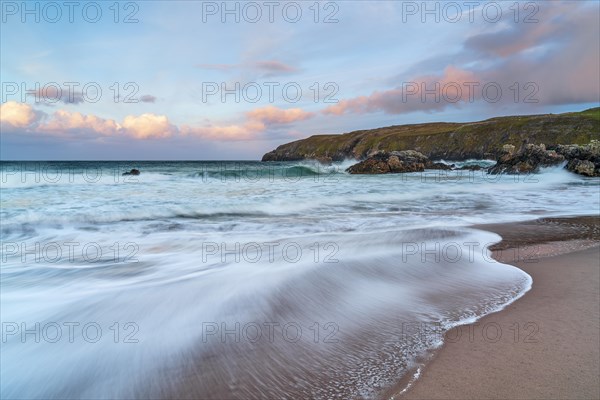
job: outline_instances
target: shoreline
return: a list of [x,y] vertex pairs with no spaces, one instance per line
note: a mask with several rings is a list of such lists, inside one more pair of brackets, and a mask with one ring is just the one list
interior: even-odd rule
[[489,248],[497,261],[517,266],[534,278],[532,288],[522,296],[499,311],[486,315],[472,324],[457,326],[446,333],[443,346],[435,350],[420,369],[418,378],[403,392],[410,379],[403,379],[404,386],[397,385],[385,398],[410,399],[577,398],[585,399],[600,398],[599,368],[600,352],[600,267],[600,218],[596,216],[548,218],[512,223],[478,225],[473,228],[495,232],[503,239]]

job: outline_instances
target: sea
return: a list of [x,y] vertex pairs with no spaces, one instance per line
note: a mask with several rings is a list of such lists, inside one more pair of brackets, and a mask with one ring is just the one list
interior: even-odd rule
[[[560,166],[525,175],[489,175],[482,171],[461,170],[379,175],[351,175],[344,171],[352,161],[324,165],[310,162],[204,161],[150,161],[142,162],[1,162],[1,234],[0,304],[2,332],[0,359],[0,398],[53,399],[194,398],[336,398],[381,398],[393,388],[401,390],[416,380],[423,366],[443,343],[444,331],[500,310],[526,293],[535,282],[522,269],[493,260],[488,247],[502,239],[473,225],[520,221],[553,216],[596,214],[600,208],[599,181],[572,174]],[[493,160],[470,160],[456,165],[493,166]],[[135,167],[140,175],[122,175]]]

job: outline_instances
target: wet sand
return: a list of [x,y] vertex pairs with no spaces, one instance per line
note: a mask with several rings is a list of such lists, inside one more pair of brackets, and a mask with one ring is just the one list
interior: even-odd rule
[[548,218],[520,223],[485,225],[476,227],[498,233],[504,240],[491,248],[497,260],[520,267],[533,277],[533,287],[526,295],[500,312],[488,315],[474,324],[458,327],[447,333],[444,346],[424,368],[419,379],[406,393],[392,397],[401,399],[600,399],[600,217]]

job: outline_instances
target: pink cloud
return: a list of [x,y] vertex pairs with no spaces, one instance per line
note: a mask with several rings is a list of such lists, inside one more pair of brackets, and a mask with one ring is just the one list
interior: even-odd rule
[[14,101],[9,101],[0,105],[0,123],[3,125],[9,126],[13,128],[26,128],[39,122],[43,114],[35,111],[29,104],[18,103]]
[[177,133],[178,129],[170,123],[167,117],[163,115],[157,115],[148,113],[137,116],[126,116],[123,121],[122,126],[124,131],[128,134],[138,139],[159,138],[169,137]]
[[[500,57],[509,57],[555,41],[567,39],[581,25],[587,14],[596,14],[595,23],[597,27],[597,10],[588,10],[585,2],[555,1],[540,6],[533,3],[524,6],[524,12],[519,16],[524,23],[515,23],[511,20],[515,16],[508,11],[503,17],[507,20],[504,28],[495,32],[486,32],[477,34],[470,37],[465,41],[465,47]],[[593,22],[586,29],[594,29]]]
[[315,113],[307,112],[299,108],[285,109],[278,108],[274,106],[268,106],[262,108],[256,109],[246,113],[247,117],[252,120],[262,121],[266,124],[288,124],[299,121],[306,120],[313,117]]
[[181,126],[181,134],[188,135],[196,136],[211,140],[230,141],[245,140],[256,139],[265,129],[265,125],[258,121],[247,121],[241,124],[221,125],[214,125],[203,127],[192,127],[187,125]]
[[170,122],[166,116],[149,113],[138,115],[128,115],[121,122],[92,115],[85,115],[81,113],[64,110],[59,110],[50,115],[42,124],[40,120],[41,116],[30,105],[13,102],[9,102],[2,105],[2,125],[6,124],[20,132],[34,132],[63,137],[74,137],[80,134],[94,134],[101,137],[112,136],[123,136],[138,139],[158,139],[170,137],[177,135],[191,135],[213,140],[229,141],[259,139],[269,126],[282,126],[314,117],[314,113],[307,112],[299,108],[287,109],[282,109],[272,106],[260,108],[247,112],[243,121],[236,124],[213,124],[206,126],[194,126],[184,125],[179,128]]
[[102,135],[116,135],[119,131],[121,126],[113,120],[100,118],[94,115],[85,115],[78,112],[71,112],[63,110],[58,110],[52,114],[51,118],[45,123],[37,127],[40,131],[62,135],[66,131],[81,130],[96,133]]
[[272,106],[268,106],[247,112],[245,122],[236,124],[222,125],[212,125],[201,127],[182,126],[180,132],[185,135],[192,135],[201,137],[212,140],[219,140],[228,141],[258,139],[266,131],[268,126],[275,125],[284,125],[308,119],[313,117],[314,113],[307,112],[299,108],[287,109],[282,109]]
[[344,100],[323,110],[324,114],[340,115],[348,113],[362,114],[381,111],[391,114],[398,114],[421,110],[425,111],[440,110],[451,104],[455,104],[470,101],[471,95],[475,90],[470,89],[469,85],[480,81],[474,73],[449,65],[441,76],[428,76],[416,77],[405,82],[399,87],[388,90],[374,92],[370,95]]
[[[600,99],[600,59],[598,51],[600,47],[600,27],[598,23],[598,2],[545,2],[534,16],[527,12],[521,15],[521,19],[529,17],[538,19],[537,23],[515,23],[511,21],[513,14],[507,14],[507,19],[493,30],[487,29],[467,39],[461,52],[454,55],[455,65],[430,66],[424,63],[423,67],[446,68],[439,76],[412,76],[395,82],[393,87],[346,99],[321,111],[328,115],[359,114],[381,112],[389,114],[400,114],[418,111],[430,112],[477,102],[492,107],[512,104],[514,108],[587,103],[597,103]],[[432,64],[438,62],[436,58],[431,59]]]
[[121,124],[112,119],[106,119],[92,114],[88,115],[77,112],[72,112],[65,110],[58,110],[51,115],[42,123],[40,113],[34,110],[30,105],[13,102],[8,102],[1,105],[1,111],[2,125],[6,124],[21,131],[37,132],[59,136],[71,135],[79,132],[97,134],[103,136],[113,136],[120,135],[133,137],[137,139],[160,138],[172,136],[178,132],[177,127],[170,123],[166,116],[148,113],[137,116],[130,115],[125,117]]

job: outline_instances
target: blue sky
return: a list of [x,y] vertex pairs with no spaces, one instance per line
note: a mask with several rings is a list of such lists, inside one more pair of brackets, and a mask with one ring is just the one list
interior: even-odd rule
[[[75,2],[71,10],[61,2],[2,2],[1,47],[1,159],[257,159],[280,144],[316,134],[334,133],[399,124],[438,121],[472,121],[502,115],[573,111],[598,106],[600,99],[600,3],[596,1],[560,2],[427,2],[394,2],[390,1],[296,2],[242,2],[158,1],[118,2],[118,16],[113,2]],[[222,99],[222,88],[232,90]]]

